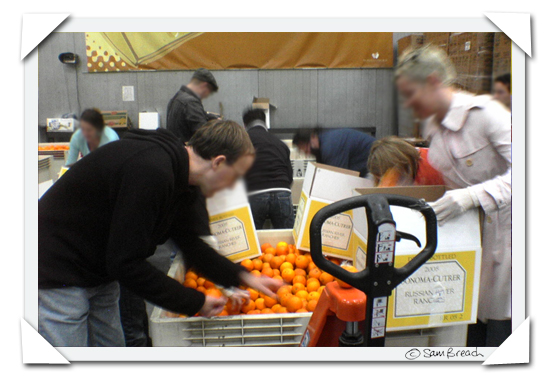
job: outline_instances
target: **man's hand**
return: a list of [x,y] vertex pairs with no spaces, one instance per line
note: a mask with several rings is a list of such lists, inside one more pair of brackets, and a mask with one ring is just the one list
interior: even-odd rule
[[475,193],[468,188],[453,190],[446,192],[442,198],[433,203],[429,204],[433,209],[436,214],[438,222],[440,226],[444,225],[447,221],[471,209],[480,205],[479,201]]
[[243,304],[250,300],[250,294],[248,291],[237,288],[231,288],[231,290],[227,292],[226,296],[228,297],[229,301],[229,305],[232,312],[237,312]]
[[283,285],[283,281],[274,279],[266,276],[257,277],[247,272],[241,272],[240,277],[242,283],[259,291],[272,298],[277,298],[276,291]]
[[225,305],[227,301],[227,298],[223,297],[218,298],[210,296],[205,296],[205,301],[203,307],[200,309],[199,314],[205,317],[210,317],[215,316],[222,312]]

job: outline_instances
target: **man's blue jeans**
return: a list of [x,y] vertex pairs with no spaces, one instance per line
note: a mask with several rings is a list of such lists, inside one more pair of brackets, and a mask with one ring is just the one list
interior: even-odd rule
[[249,201],[256,229],[258,230],[263,229],[264,222],[268,218],[270,219],[274,229],[291,229],[294,225],[294,214],[292,202],[291,192],[285,191],[272,191],[249,196]]
[[119,297],[119,286],[117,281],[91,288],[71,287],[48,289],[39,289],[38,294],[39,308],[38,331],[53,347],[125,347],[125,342],[120,317],[118,301]]

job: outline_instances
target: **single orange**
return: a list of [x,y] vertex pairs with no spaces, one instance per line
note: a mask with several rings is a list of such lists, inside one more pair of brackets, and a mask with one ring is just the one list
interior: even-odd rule
[[203,293],[203,295],[206,291],[206,288],[203,286],[199,286],[195,289],[198,291]]
[[261,272],[257,270],[254,270],[249,273],[255,276],[260,277],[261,277]]
[[277,256],[271,260],[270,264],[273,269],[279,269],[279,268],[283,262],[283,260],[281,257]]
[[279,243],[276,248],[276,255],[279,256],[287,255],[289,251],[288,249],[288,245],[286,243],[282,242],[283,243]]
[[296,250],[294,245],[289,245],[289,254],[295,254],[295,250]]
[[273,274],[273,269],[270,267],[264,267],[261,272],[262,274],[267,276],[269,277],[273,277],[274,273]]
[[249,300],[249,301],[242,305],[241,310],[242,313],[246,313],[250,311],[255,310],[256,306],[254,301]]
[[282,307],[282,305],[277,303],[275,304],[271,307],[271,308],[274,313],[277,313],[278,309]]
[[294,269],[294,266],[290,263],[286,261],[280,265],[279,269],[282,273],[285,269]]
[[201,277],[200,277],[196,279],[197,283],[197,284],[200,288],[200,286],[204,286],[204,284],[206,281],[206,279]]
[[297,275],[296,274],[292,282],[294,283],[292,284],[300,283],[304,285],[306,284],[306,280],[305,276]]
[[256,270],[261,271],[261,270],[263,266],[263,261],[257,258],[252,261],[254,265],[254,270]]
[[262,257],[263,262],[268,263],[270,263],[272,259],[275,256],[272,254],[264,254]]
[[302,290],[298,291],[295,295],[302,299],[307,299],[309,294],[308,293],[306,290]]
[[279,298],[283,296],[284,294],[292,292],[292,286],[288,285],[282,285],[277,291],[277,293],[276,293]]
[[265,252],[266,249],[271,248],[272,248],[272,245],[268,243],[265,243],[261,245],[261,251],[264,252]]
[[223,316],[227,316],[229,315],[228,311],[224,309],[223,311],[222,309],[222,312],[216,316],[222,317]]
[[263,309],[261,310],[261,314],[271,314],[275,313],[272,309],[268,308]]
[[278,308],[277,312],[275,313],[281,314],[288,313],[288,312],[287,308],[283,306],[283,307]]
[[276,276],[280,276],[281,272],[280,269],[273,269],[273,275]]
[[266,268],[266,267],[271,268],[270,264],[265,262],[264,262],[262,266],[262,270]]
[[273,308],[278,302],[276,299],[266,296],[264,298],[264,303],[267,308]]
[[295,270],[295,274],[299,276],[303,276],[306,277],[307,274],[306,271],[300,268],[296,268]]
[[308,301],[307,308],[306,308],[308,311],[313,312],[315,309],[317,305],[318,301],[316,300],[310,300],[312,301]]
[[198,275],[195,273],[191,271],[188,271],[185,276],[185,279],[192,279],[196,281],[198,279]]
[[265,299],[261,298],[259,298],[255,300],[256,309],[261,310],[265,309],[266,308],[265,303]]
[[317,280],[318,282],[318,279],[313,277],[309,278],[308,278],[306,282],[306,286],[311,282]]
[[314,300],[319,300],[321,294],[318,292],[310,292],[307,297],[308,302],[309,301]]
[[270,254],[274,256],[276,255],[276,249],[272,247],[270,247],[266,249],[265,252],[266,256],[268,254]]
[[[352,286],[337,278],[336,279],[336,280],[340,287],[345,288],[351,288]],[[355,267],[347,265],[348,266],[342,266],[342,268],[350,272],[357,272],[357,270]]]
[[280,299],[280,303],[281,305],[286,307],[288,300],[294,296],[293,293],[285,293]]
[[214,283],[210,281],[206,280],[204,284],[204,287],[207,289],[214,288],[216,287]]
[[249,272],[253,270],[254,269],[254,265],[251,259],[246,259],[240,262],[241,266],[245,267]]
[[308,309],[307,308],[308,300],[306,299],[302,299],[302,305],[303,303],[302,308]]
[[309,261],[307,257],[303,256],[297,256],[295,262],[295,266],[298,268],[305,269],[308,267],[309,263]]
[[295,274],[294,270],[290,268],[287,268],[283,270],[281,275],[284,280],[288,283],[291,283],[295,276]]
[[307,284],[307,288],[306,286],[308,292],[315,292],[319,289],[320,285],[320,282],[316,279]]
[[300,309],[295,312],[298,313],[306,313],[310,312],[308,310],[304,308],[300,308]]
[[250,288],[248,288],[247,291],[249,292],[250,298],[253,302],[254,301],[259,298],[259,292],[254,289]]
[[248,315],[259,314],[261,313],[261,311],[256,309],[257,310],[252,310],[247,312]]
[[302,299],[296,296],[292,296],[287,302],[286,307],[289,312],[294,312],[301,308],[302,306]]
[[210,289],[206,289],[205,294],[206,295],[212,297],[219,298],[223,295],[222,294],[219,289],[213,288],[208,288]]
[[328,259],[333,263],[339,266],[342,262],[342,260],[341,259],[333,258]]
[[313,261],[310,261],[309,265],[308,263],[308,267],[307,271],[310,272],[314,270],[315,269],[319,270],[320,271],[317,267]]
[[278,280],[283,281],[283,278],[279,275],[275,275],[274,274],[273,279],[277,279]]
[[292,253],[288,253],[290,254],[286,255],[286,259],[285,262],[290,263],[291,265],[295,265],[296,255]]
[[305,290],[306,288],[303,283],[295,283],[292,287],[292,293],[295,294],[300,291]]
[[185,280],[183,284],[186,287],[196,289],[198,287],[197,282],[193,279],[189,278]]
[[328,283],[333,281],[334,279],[334,277],[330,274],[326,272],[322,272],[319,278],[319,280],[322,285],[326,285]]

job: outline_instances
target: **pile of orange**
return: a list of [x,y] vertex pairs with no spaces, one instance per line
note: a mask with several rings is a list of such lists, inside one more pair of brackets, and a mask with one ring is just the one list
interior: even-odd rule
[[67,145],[48,145],[44,146],[38,146],[38,151],[50,151],[65,150],[69,150],[70,147]]
[[[248,270],[251,274],[259,276],[263,275],[281,280],[285,283],[277,292],[277,299],[269,297],[251,288],[240,287],[250,292],[250,300],[242,305],[238,311],[231,310],[229,301],[224,309],[218,316],[250,314],[297,313],[314,311],[320,296],[326,284],[335,280],[333,276],[319,269],[312,260],[310,253],[298,250],[295,246],[284,242],[280,242],[274,247],[267,242],[261,246],[262,255],[257,258],[243,260],[240,264]],[[222,296],[221,291],[211,282],[189,270],[185,276],[184,286],[195,289],[207,295],[217,297]],[[342,263],[341,259],[329,258],[332,262],[338,265]],[[345,283],[338,281],[343,288]]]

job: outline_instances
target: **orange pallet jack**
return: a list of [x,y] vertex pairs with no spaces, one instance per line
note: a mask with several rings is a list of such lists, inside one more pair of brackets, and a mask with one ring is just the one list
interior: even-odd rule
[[[355,288],[341,288],[337,282],[328,283],[320,298],[299,346],[308,347],[317,346],[368,347],[384,347],[385,343],[388,299],[394,288],[411,275],[434,255],[437,245],[437,221],[434,211],[424,200],[403,196],[384,194],[373,194],[354,197],[336,202],[321,209],[313,218],[310,227],[310,243],[312,260],[320,268]],[[368,225],[368,233],[366,267],[363,271],[352,273],[324,258],[322,251],[322,227],[327,218],[355,208],[365,208]],[[410,208],[419,211],[426,220],[426,244],[423,250],[403,267],[394,268],[396,242],[405,239],[414,240],[420,248],[420,243],[416,237],[396,230],[396,224],[390,211],[390,205]]]

